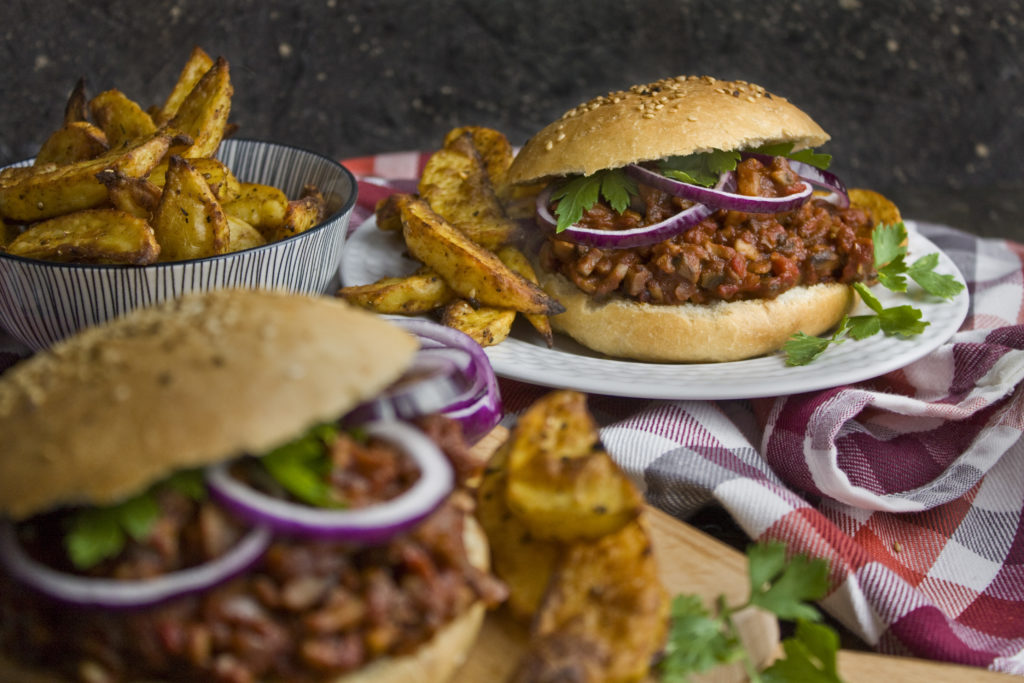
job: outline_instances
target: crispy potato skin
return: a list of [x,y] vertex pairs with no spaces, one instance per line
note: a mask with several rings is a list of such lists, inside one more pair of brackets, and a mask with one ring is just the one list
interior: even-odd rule
[[390,314],[413,315],[426,313],[443,306],[453,299],[454,294],[445,281],[437,274],[428,268],[424,268],[415,274],[405,277],[384,278],[372,284],[340,288],[337,295],[355,305],[382,313]]
[[463,332],[472,338],[483,347],[492,346],[501,342],[508,337],[517,312],[513,310],[485,306],[475,307],[464,299],[456,299],[443,307],[441,320],[443,324]]
[[7,247],[7,252],[13,255],[52,261],[103,264],[145,265],[156,261],[160,251],[153,229],[145,220],[118,209],[95,209],[75,212],[34,224],[14,239]]
[[230,239],[227,217],[203,176],[183,158],[176,156],[171,158],[161,199],[153,218],[153,226],[158,240],[162,247],[161,260],[172,261],[199,258],[210,255],[226,253]]

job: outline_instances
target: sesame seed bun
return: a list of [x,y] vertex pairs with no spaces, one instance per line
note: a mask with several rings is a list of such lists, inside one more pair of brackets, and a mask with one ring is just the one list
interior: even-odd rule
[[4,457],[0,459],[0,514],[20,519],[62,504],[114,502],[138,492],[176,469],[199,466],[227,459],[244,452],[261,452],[287,441],[318,422],[335,419],[400,377],[418,346],[413,336],[338,299],[252,291],[226,290],[190,296],[92,328],[20,363],[0,377],[0,432]]
[[711,77],[679,76],[600,96],[574,108],[533,136],[514,159],[507,176],[508,183],[519,184],[572,174],[590,175],[597,171],[671,156],[718,150],[735,150],[755,148],[767,144],[793,142],[796,149],[821,145],[830,138],[808,115],[782,97],[770,93],[762,87],[742,81],[722,81]]

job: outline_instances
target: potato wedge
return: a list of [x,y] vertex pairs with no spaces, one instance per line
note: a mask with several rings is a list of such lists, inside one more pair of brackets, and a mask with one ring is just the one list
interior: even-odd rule
[[444,325],[458,330],[468,335],[483,347],[492,346],[504,341],[510,333],[516,314],[514,310],[497,308],[488,306],[474,307],[464,299],[459,298],[452,301],[443,307],[441,321]]
[[324,203],[322,197],[314,196],[306,196],[295,200],[291,200],[287,203],[283,222],[276,228],[268,231],[267,236],[268,241],[279,241],[306,231],[322,222],[324,215]]
[[214,61],[202,48],[194,46],[173,88],[162,107],[157,110],[153,116],[154,122],[161,125],[171,120],[178,111],[181,105],[199,81],[214,66]]
[[537,537],[561,541],[592,540],[617,531],[638,516],[644,502],[637,489],[606,452],[598,448],[597,426],[587,410],[585,396],[574,391],[555,391],[536,403],[519,418],[521,427],[513,437],[508,466],[507,502],[510,509]]
[[344,287],[338,290],[337,295],[352,304],[384,314],[415,315],[425,313],[440,307],[451,301],[454,295],[447,283],[436,273],[428,268],[424,268],[415,274],[405,277],[384,278],[372,284]]
[[266,240],[257,229],[239,218],[232,216],[226,216],[228,225],[229,232],[228,245],[224,252],[235,252],[264,245],[267,243]]
[[489,540],[494,571],[507,585],[509,593],[505,604],[515,617],[529,621],[538,609],[545,594],[559,558],[563,551],[559,544],[537,538],[509,510],[505,497],[507,481],[507,460],[512,441],[506,441],[488,460],[477,489],[476,515]]
[[444,147],[454,146],[458,140],[468,134],[471,139],[471,143],[483,161],[490,184],[496,190],[505,184],[505,178],[514,156],[514,151],[506,136],[499,131],[481,126],[465,126],[451,129],[444,138]]
[[108,144],[106,136],[100,128],[86,121],[73,121],[66,124],[52,134],[42,145],[35,158],[33,165],[39,167],[52,163],[59,165],[67,165],[95,158],[107,152]]
[[157,259],[160,249],[151,226],[144,220],[117,209],[92,209],[67,214],[34,224],[14,239],[7,247],[8,253],[29,258],[52,261],[97,264],[118,264],[141,265],[152,263]]
[[6,247],[22,232],[19,226],[5,222],[1,217],[0,220],[0,250],[6,250]]
[[230,241],[230,235],[227,217],[203,176],[181,157],[176,156],[171,158],[161,199],[153,218],[153,225],[161,250],[161,260],[170,261],[199,258],[225,253]]
[[6,176],[0,176],[0,215],[21,222],[41,220],[84,209],[94,208],[107,201],[107,189],[95,176],[104,169],[112,169],[130,177],[145,177],[167,152],[171,139],[168,134],[158,134],[125,148],[110,151],[96,158],[62,166],[43,166],[28,174],[17,174],[8,184]]
[[[222,204],[234,201],[242,196],[242,184],[228,167],[218,159],[201,157],[189,159],[189,163],[206,179],[212,190]],[[149,181],[160,188],[164,185],[168,163],[165,161],[155,167],[148,177]],[[282,206],[287,200],[281,191]]]
[[404,239],[411,254],[440,274],[454,291],[464,298],[476,301],[482,304],[502,308],[510,308],[524,313],[555,314],[564,310],[560,304],[541,289],[504,265],[495,255],[471,240],[432,211],[427,202],[409,195],[401,195],[397,200],[401,209]]
[[[496,252],[499,259],[512,270],[534,284],[539,284],[538,278],[529,260],[523,252],[513,245],[505,245]],[[549,348],[553,347],[554,337],[550,320],[547,315],[539,314],[524,314],[527,320],[541,336]]]
[[492,186],[483,160],[473,145],[472,134],[467,132],[457,137],[446,147],[436,152],[429,158],[421,176],[418,187],[420,195],[436,213],[474,242],[492,251],[516,238],[518,224],[506,217]]
[[63,121],[64,125],[75,122],[84,121],[88,121],[88,99],[86,93],[86,88],[84,79],[79,79],[69,96],[65,106],[64,117]]
[[874,224],[892,225],[900,222],[902,218],[899,209],[893,202],[883,195],[875,191],[861,188],[850,188],[848,192],[850,201],[853,206],[867,210],[871,215]]
[[168,127],[192,137],[192,144],[182,148],[175,148],[172,152],[186,158],[210,157],[216,152],[224,135],[230,113],[233,88],[231,84],[228,61],[219,57],[183,101],[173,118],[167,123]]
[[[649,535],[640,517],[616,531],[589,543],[575,543],[570,546],[556,568],[548,591],[534,620],[532,653],[545,651],[538,644],[550,638],[561,639],[573,637],[592,648],[588,656],[579,658],[601,671],[595,680],[621,682],[642,680],[647,674],[653,657],[663,646],[667,633],[670,598],[658,578],[658,570]],[[537,661],[535,656],[527,655],[519,670],[528,669]],[[549,680],[542,676],[527,680]]]
[[397,195],[391,195],[377,202],[375,210],[376,225],[378,229],[386,231],[402,231],[401,214]]
[[102,129],[111,148],[117,148],[140,139],[151,137],[155,133],[157,128],[149,114],[121,91],[113,89],[102,92],[89,102],[89,109],[96,124]]
[[154,213],[160,201],[162,194],[161,189],[144,178],[129,177],[113,169],[106,169],[97,174],[97,179],[106,186],[111,204],[115,207],[145,220],[149,220]]
[[228,202],[224,203],[223,208],[226,213],[241,219],[258,229],[265,238],[275,233],[284,223],[289,200],[282,190],[271,186],[253,183],[240,183],[238,197]]

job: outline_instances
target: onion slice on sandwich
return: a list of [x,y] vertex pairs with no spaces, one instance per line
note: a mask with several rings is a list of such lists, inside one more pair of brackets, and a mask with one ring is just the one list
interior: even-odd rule
[[272,533],[267,526],[254,526],[233,546],[222,555],[202,564],[150,578],[131,580],[91,577],[65,573],[36,561],[27,553],[18,540],[13,522],[0,521],[0,560],[11,575],[25,585],[61,602],[83,606],[111,609],[125,609],[145,607],[189,594],[201,592],[241,574],[262,557],[271,540]]
[[420,476],[409,489],[392,499],[364,507],[352,509],[318,508],[272,496],[254,488],[232,475],[228,463],[220,463],[207,469],[207,482],[212,495],[236,515],[256,525],[265,525],[277,532],[324,539],[371,543],[381,542],[412,526],[432,512],[447,497],[454,487],[454,471],[448,459],[428,437],[416,428],[401,422],[385,420],[367,423],[361,426],[370,436],[382,439],[398,448],[415,461],[420,471]]
[[779,213],[794,210],[803,204],[810,196],[813,190],[809,183],[804,183],[803,190],[781,197],[770,197],[750,196],[736,193],[735,173],[730,171],[721,174],[715,187],[709,188],[676,180],[635,164],[625,166],[625,173],[636,180],[676,196],[694,201],[716,209],[741,211],[747,213]]
[[[558,233],[559,237],[575,243],[599,248],[614,249],[621,249],[652,245],[666,240],[696,225],[713,213],[713,209],[703,204],[698,203],[660,222],[642,227],[623,230],[608,230],[589,228],[574,224]],[[536,214],[541,226],[555,233],[557,221],[549,209],[553,187],[549,186],[538,195],[536,202]]]
[[[451,358],[454,362],[458,373],[462,375],[461,385],[466,387],[461,394],[452,398],[442,407],[434,411],[457,421],[462,425],[463,435],[470,443],[474,443],[494,428],[502,417],[502,404],[496,376],[483,348],[469,336],[458,330],[420,318],[388,318],[392,322],[418,337],[421,345],[418,356]],[[412,419],[420,415],[402,414],[403,419]]]

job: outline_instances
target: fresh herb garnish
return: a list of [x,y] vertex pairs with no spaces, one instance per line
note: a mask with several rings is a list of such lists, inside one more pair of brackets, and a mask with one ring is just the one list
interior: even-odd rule
[[[855,340],[861,340],[880,332],[890,336],[910,337],[922,333],[929,323],[921,320],[922,312],[909,304],[885,308],[864,283],[854,283],[854,287],[864,302],[874,313],[864,315],[844,317],[831,337],[814,337],[801,333],[793,334],[783,347],[788,366],[807,365],[832,345],[840,343],[848,336]],[[938,253],[932,253],[921,257],[908,266],[906,262],[906,248],[907,232],[903,221],[889,225],[879,224],[873,231],[875,269],[878,275],[879,284],[895,292],[907,292],[907,277],[914,281],[928,294],[948,300],[960,293],[964,287],[953,275],[936,273],[934,269],[938,264]]]
[[343,501],[337,499],[327,479],[331,464],[328,454],[328,446],[335,441],[338,435],[338,428],[331,424],[323,424],[313,428],[305,435],[289,443],[272,450],[258,460],[267,472],[289,493],[302,502],[318,507],[343,507]]
[[[699,597],[692,595],[679,595],[672,602],[670,632],[660,669],[661,679],[667,683],[684,683],[690,676],[727,663],[743,661],[751,681],[778,683],[801,681],[839,683],[835,657],[839,647],[839,638],[829,626],[815,623],[821,619],[820,613],[810,602],[824,596],[828,586],[828,566],[823,560],[797,556],[787,562],[785,544],[775,542],[752,545],[747,550],[750,596],[744,604],[729,606],[722,595],[717,598],[714,614],[707,609]],[[750,606],[760,607],[785,620],[793,620],[797,623],[794,636],[783,640],[784,657],[760,673],[756,670],[741,642],[732,619],[736,613]]]
[[[592,207],[602,198],[616,211],[621,214],[630,206],[631,198],[637,194],[636,183],[620,168],[602,170],[588,176],[576,176],[557,189],[551,198],[558,203],[554,212],[557,219],[556,232],[561,232],[581,219],[584,212]],[[743,156],[737,151],[713,150],[709,152],[670,157],[659,162],[659,171],[666,176],[682,182],[708,187],[715,185],[723,172],[734,170]],[[776,156],[783,156],[810,164],[819,168],[827,168],[831,159],[831,155],[815,153],[811,148],[793,152],[792,142],[758,148],[754,152]]]
[[201,472],[197,470],[186,470],[175,473],[146,492],[114,505],[84,508],[70,515],[64,537],[65,549],[71,562],[76,568],[85,570],[121,553],[129,537],[140,542],[148,537],[160,513],[155,493],[162,487],[169,486],[196,500],[201,500],[207,495]]
[[557,219],[556,232],[560,232],[579,221],[586,210],[592,207],[603,197],[615,211],[621,214],[629,207],[632,196],[637,194],[636,184],[622,169],[601,170],[591,175],[575,177],[553,193],[552,198],[558,202],[555,212]]

